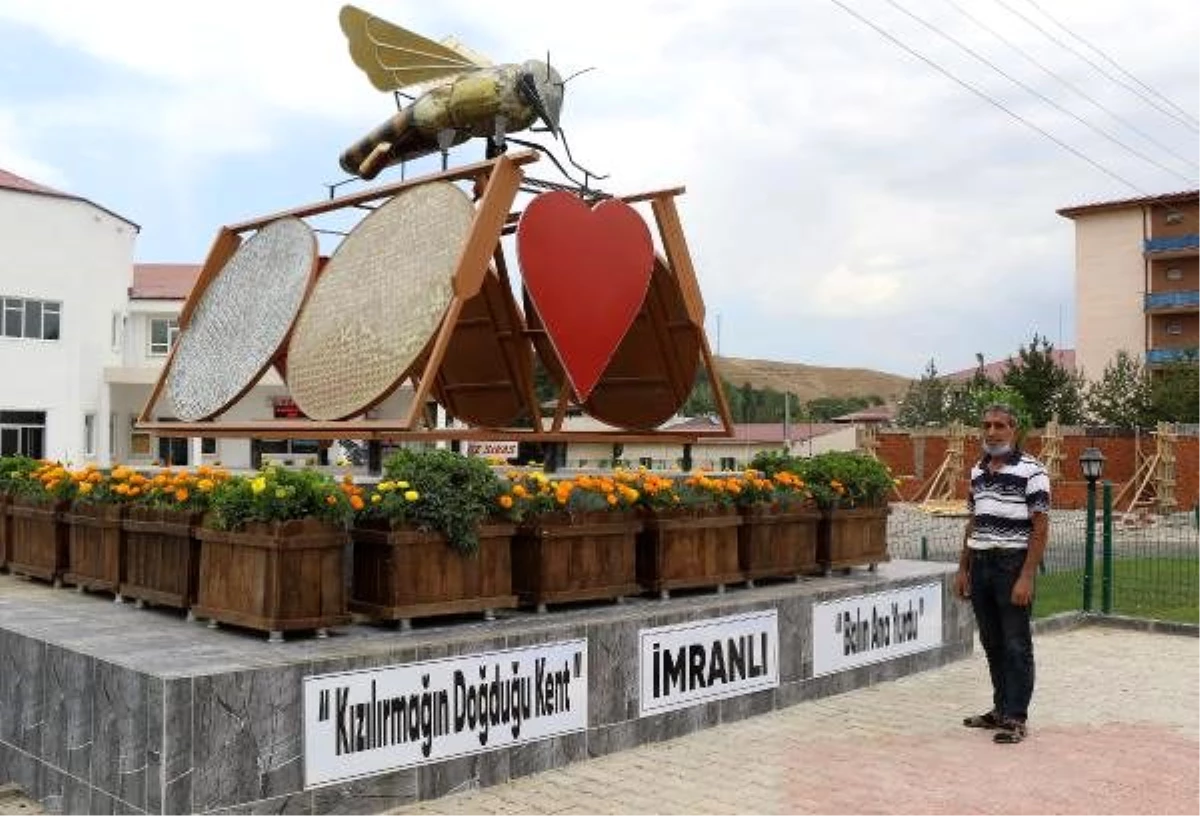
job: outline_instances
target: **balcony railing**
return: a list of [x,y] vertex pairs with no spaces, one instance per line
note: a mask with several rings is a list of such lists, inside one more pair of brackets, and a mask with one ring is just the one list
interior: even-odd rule
[[1200,234],[1189,234],[1181,236],[1148,239],[1144,239],[1144,252],[1148,254],[1153,253],[1173,252],[1185,250],[1194,250],[1200,248]]
[[1190,348],[1161,348],[1149,349],[1146,353],[1146,364],[1151,365],[1165,365],[1176,363],[1196,362],[1198,350],[1195,346]]
[[1170,309],[1195,309],[1200,307],[1200,291],[1194,290],[1190,291],[1177,291],[1150,293],[1144,295],[1144,311],[1154,311]]

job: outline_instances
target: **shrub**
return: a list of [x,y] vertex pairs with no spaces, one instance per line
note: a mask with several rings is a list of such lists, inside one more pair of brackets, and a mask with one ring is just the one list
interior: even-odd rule
[[211,496],[211,511],[205,518],[205,525],[224,530],[237,530],[252,522],[274,522],[311,517],[335,524],[344,524],[349,521],[355,505],[362,506],[362,501],[353,485],[341,484],[331,477],[311,469],[294,470],[268,465],[253,476],[234,476],[214,486]]
[[819,454],[812,457],[795,460],[797,474],[802,478],[820,507],[826,509],[840,507],[847,508],[878,507],[886,504],[888,494],[894,484],[892,477],[886,466],[877,459],[861,453],[836,451]]
[[363,518],[386,519],[393,527],[412,525],[419,529],[443,534],[449,545],[465,555],[478,549],[478,526],[490,516],[500,515],[499,497],[505,492],[503,483],[483,459],[462,455],[446,449],[401,449],[384,463],[384,479],[375,487],[361,514]]

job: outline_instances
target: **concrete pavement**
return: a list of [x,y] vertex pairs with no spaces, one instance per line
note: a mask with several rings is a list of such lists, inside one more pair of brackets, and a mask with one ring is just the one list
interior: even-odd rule
[[994,745],[990,733],[961,727],[961,717],[990,708],[990,690],[982,651],[949,666],[659,743],[579,763],[493,787],[469,791],[389,812],[403,814],[737,813],[1200,813],[1200,640],[1193,636],[1088,625],[1036,635],[1035,646],[1038,674],[1027,740],[1019,745]]

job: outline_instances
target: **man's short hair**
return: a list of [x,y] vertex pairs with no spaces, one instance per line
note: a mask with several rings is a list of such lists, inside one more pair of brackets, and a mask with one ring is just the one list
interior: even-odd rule
[[1009,405],[1005,403],[995,402],[985,407],[981,415],[981,418],[993,413],[1001,413],[1007,416],[1011,425],[1015,428],[1019,426],[1019,419],[1015,410]]

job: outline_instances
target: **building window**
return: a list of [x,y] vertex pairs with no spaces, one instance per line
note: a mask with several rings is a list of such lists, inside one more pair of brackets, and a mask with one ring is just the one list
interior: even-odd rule
[[1181,321],[1171,321],[1166,324],[1165,330],[1168,335],[1181,335],[1183,330]]
[[203,437],[201,440],[201,453],[204,455],[216,455],[217,451],[217,442],[216,438],[208,437]]
[[83,453],[87,456],[95,456],[95,432],[96,428],[95,421],[96,418],[94,413],[84,413],[83,444]]
[[178,323],[175,318],[150,318],[150,331],[149,356],[166,356],[177,338],[179,330]]
[[736,469],[736,462],[734,457],[720,457],[720,470],[725,471],[732,471]]
[[648,469],[653,469],[653,461],[652,457],[639,457],[639,466]]
[[45,412],[31,411],[0,411],[0,456],[25,456],[41,459],[44,455]]
[[61,306],[60,302],[13,297],[0,298],[3,307],[0,311],[1,334],[6,337],[48,340],[58,340],[60,335],[60,318]]
[[115,311],[112,314],[110,343],[111,349],[115,352],[119,352],[122,348],[125,325],[125,317],[121,312]]
[[1165,222],[1170,225],[1182,223],[1183,219],[1183,213],[1177,210],[1173,210],[1166,213]]
[[1171,267],[1166,270],[1165,275],[1166,279],[1170,281],[1180,281],[1183,277],[1183,272],[1181,268],[1177,267]]

